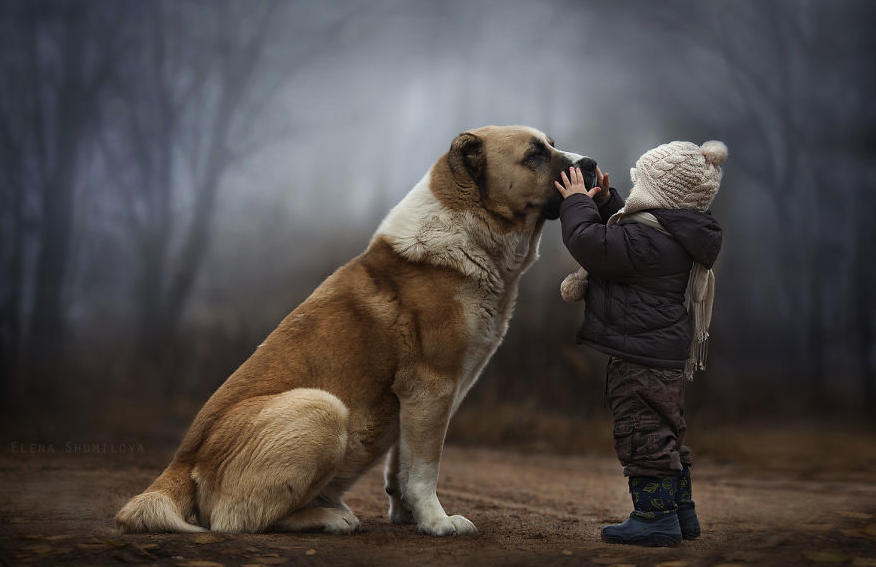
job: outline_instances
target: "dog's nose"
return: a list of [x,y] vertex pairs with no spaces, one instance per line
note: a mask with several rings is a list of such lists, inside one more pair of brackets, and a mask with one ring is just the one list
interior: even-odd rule
[[576,168],[581,168],[582,172],[595,172],[596,168],[597,162],[591,158],[587,157],[583,157],[575,163]]

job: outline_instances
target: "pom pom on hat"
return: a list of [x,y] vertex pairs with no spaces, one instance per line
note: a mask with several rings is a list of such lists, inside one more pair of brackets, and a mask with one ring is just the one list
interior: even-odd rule
[[701,150],[707,162],[716,167],[720,166],[726,159],[728,155],[728,150],[726,145],[720,141],[711,140],[706,142],[701,146]]
[[587,277],[587,273],[582,267],[577,272],[571,273],[564,279],[560,286],[561,296],[566,302],[575,302],[580,301],[584,298],[588,282]]

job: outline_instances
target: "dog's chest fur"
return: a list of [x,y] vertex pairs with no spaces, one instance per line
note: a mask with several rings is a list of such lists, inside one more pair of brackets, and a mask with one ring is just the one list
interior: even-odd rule
[[502,233],[492,231],[469,212],[448,210],[430,191],[430,173],[429,172],[385,218],[374,235],[384,237],[398,254],[413,262],[427,262],[452,269],[465,276],[465,283],[455,296],[465,315],[467,331],[465,355],[452,410],[456,410],[501,342],[507,330],[516,302],[519,278],[536,259],[542,224],[518,232]]

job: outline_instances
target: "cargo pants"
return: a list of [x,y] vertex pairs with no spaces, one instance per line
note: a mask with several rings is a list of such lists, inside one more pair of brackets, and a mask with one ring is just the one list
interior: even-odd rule
[[683,444],[686,428],[683,412],[684,384],[683,370],[655,368],[635,364],[612,356],[608,362],[606,382],[606,399],[614,418],[613,434],[616,452],[627,476],[647,476],[658,477],[678,475],[683,469],[682,465],[691,466],[691,449]]

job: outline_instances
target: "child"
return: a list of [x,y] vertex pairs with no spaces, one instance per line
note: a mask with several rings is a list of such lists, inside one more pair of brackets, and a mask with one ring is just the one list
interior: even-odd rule
[[700,529],[691,495],[690,474],[691,450],[682,444],[686,428],[683,413],[684,380],[692,378],[694,370],[705,368],[705,347],[714,291],[714,277],[710,269],[719,254],[722,237],[720,226],[707,210],[719,188],[727,148],[722,142],[710,141],[700,147],[692,143],[675,141],[652,149],[640,157],[631,173],[633,187],[625,204],[608,180],[597,167],[597,185],[587,190],[580,171],[572,169],[555,184],[565,199],[561,207],[562,237],[567,248],[583,269],[563,282],[562,293],[567,300],[581,299],[586,294],[585,319],[577,335],[577,341],[610,355],[606,379],[606,396],[614,417],[614,446],[628,480],[635,510],[624,523],[603,527],[603,540],[613,543],[666,546],[699,536]]

